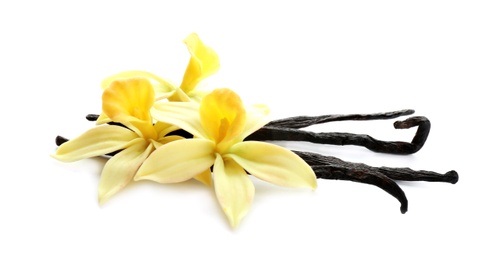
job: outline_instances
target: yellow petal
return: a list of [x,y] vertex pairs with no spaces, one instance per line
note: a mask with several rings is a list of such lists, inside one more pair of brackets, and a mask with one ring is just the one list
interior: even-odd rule
[[104,124],[109,122],[113,122],[112,121],[106,114],[102,113],[101,113],[96,121],[96,124],[99,125]]
[[200,39],[196,33],[191,33],[184,41],[185,45],[186,44],[191,56],[190,60],[185,72],[180,88],[186,93],[192,92],[197,85],[200,81],[206,78],[215,73],[219,70],[220,65],[218,56],[215,51],[211,48],[205,45]]
[[179,127],[163,122],[157,121],[154,125],[154,127],[160,138],[170,133],[179,129],[180,129]]
[[104,79],[101,84],[102,89],[108,88],[110,84],[114,81],[122,79],[137,77],[141,77],[146,78],[154,82],[153,86],[157,100],[171,96],[176,88],[172,84],[156,75],[149,72],[143,71],[134,70],[132,71],[126,71],[119,73],[115,74]]
[[71,140],[61,145],[57,150],[53,157],[64,162],[71,162],[86,158],[98,156],[113,152],[125,148],[130,145],[130,142],[138,138],[137,134],[126,128],[112,125],[103,125],[90,129],[78,137]]
[[98,189],[98,200],[100,204],[104,203],[110,197],[122,189],[133,180],[134,175],[142,163],[154,149],[152,145],[142,138],[139,138],[136,143],[134,143],[108,160],[102,172]]
[[151,120],[149,111],[154,102],[154,92],[152,86],[148,80],[144,78],[130,78],[126,79],[118,80],[112,82],[109,87],[105,90],[102,97],[103,103],[103,112],[114,121],[121,122],[125,121],[127,117],[131,120],[140,120],[144,121]]
[[211,138],[213,140],[219,143],[232,140],[241,134],[245,126],[246,114],[243,104],[239,96],[231,90],[226,88],[224,89],[216,89],[204,97],[201,102],[200,109],[200,113],[201,123],[205,131]]
[[207,135],[204,130],[202,126],[200,121],[199,110],[199,104],[192,102],[156,102],[152,110],[152,117],[158,121],[163,122],[174,125],[190,133],[196,137],[202,137],[208,139]]
[[240,136],[240,141],[244,140],[245,138],[259,129],[265,125],[269,122],[268,113],[269,115],[269,109],[267,106],[263,105],[254,105],[256,106],[246,107],[247,115],[245,126]]
[[317,187],[317,183],[315,174],[312,169],[307,163],[294,153],[282,147],[269,143],[254,141],[245,141],[237,144],[231,147],[228,154],[224,155],[233,159],[248,172],[256,177],[277,185],[289,187],[308,187],[314,189]]
[[214,166],[213,173],[215,191],[219,203],[227,217],[232,227],[236,227],[242,218],[246,215],[250,208],[254,197],[254,186],[244,169],[231,159],[223,160],[218,153]]
[[103,112],[112,120],[123,124],[142,135],[148,138],[156,139],[156,133],[153,127],[150,112],[154,102],[154,91],[149,81],[144,78],[128,78],[125,79],[113,81],[107,89],[106,88],[102,96],[103,105],[102,103]]
[[211,186],[212,184],[212,176],[211,171],[208,167],[208,169],[201,173],[195,176],[194,175],[194,180],[195,179],[204,184],[208,186]]
[[212,166],[214,162],[214,143],[210,141],[202,139],[183,139],[166,144],[160,147],[152,153],[142,165],[136,175],[134,180],[141,180],[143,179],[155,181],[161,183],[175,183],[185,181],[203,172]]
[[172,95],[168,97],[168,100],[171,101],[178,101],[187,102],[191,101],[190,97],[181,89],[179,88],[174,91],[173,91]]

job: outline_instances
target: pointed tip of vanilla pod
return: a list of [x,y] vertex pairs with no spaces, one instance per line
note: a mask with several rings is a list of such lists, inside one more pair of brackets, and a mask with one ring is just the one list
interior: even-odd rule
[[96,121],[98,119],[99,115],[95,114],[88,114],[87,116],[86,114],[86,119],[89,121]]
[[68,139],[61,136],[57,136],[55,140],[57,146],[59,146],[68,141]]
[[405,202],[402,202],[400,209],[401,213],[404,214],[408,211],[408,201],[403,201]]

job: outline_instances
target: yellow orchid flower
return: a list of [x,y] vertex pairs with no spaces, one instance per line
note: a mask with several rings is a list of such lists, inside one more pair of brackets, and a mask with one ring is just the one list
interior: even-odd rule
[[[136,77],[143,77],[149,79],[152,83],[155,93],[155,99],[158,100],[168,99],[172,101],[189,101],[194,100],[199,101],[205,93],[196,89],[197,86],[201,81],[217,72],[220,68],[219,57],[213,49],[204,44],[196,33],[191,33],[183,42],[185,43],[191,56],[185,72],[183,78],[182,82],[179,87],[175,87],[172,83],[150,72],[137,70],[131,71],[127,71],[116,74],[106,78],[102,81],[101,88],[106,89],[114,80]],[[102,112],[97,120],[97,124],[103,124],[110,121],[108,117]]]
[[98,191],[98,199],[101,204],[132,181],[136,172],[145,159],[158,147],[169,142],[184,138],[177,136],[165,136],[169,133],[180,128],[169,124],[160,122],[153,124],[150,110],[154,102],[154,91],[150,82],[144,78],[132,78],[113,81],[103,93],[102,98],[103,113],[112,121],[120,123],[127,127],[112,125],[104,125],[98,126],[63,144],[59,147],[53,157],[61,161],[70,162],[103,155],[117,151],[120,151],[108,160],[102,171]]
[[164,183],[173,183],[180,182],[190,179],[213,166],[213,182],[217,199],[232,226],[236,227],[250,208],[254,194],[254,186],[246,172],[258,178],[278,185],[290,187],[305,187],[316,188],[317,184],[315,174],[309,165],[294,153],[282,147],[270,143],[254,141],[243,141],[246,137],[260,128],[267,123],[266,116],[268,110],[252,107],[245,109],[241,100],[237,94],[228,89],[218,89],[203,97],[200,104],[193,102],[159,102],[155,104],[151,115],[158,120],[176,125],[194,135],[193,139],[178,140],[165,145],[156,150],[147,158],[138,171],[134,179],[139,181],[144,179]]
[[200,99],[202,94],[195,89],[201,81],[217,72],[220,68],[219,57],[213,49],[204,44],[196,33],[191,33],[183,42],[185,43],[191,56],[183,77],[182,82],[179,87],[175,87],[172,83],[152,73],[144,71],[126,71],[110,76],[102,81],[102,87],[103,89],[109,86],[112,81],[123,78],[138,77],[144,77],[152,81],[156,95],[156,100],[168,98],[173,101],[188,101],[192,99]]

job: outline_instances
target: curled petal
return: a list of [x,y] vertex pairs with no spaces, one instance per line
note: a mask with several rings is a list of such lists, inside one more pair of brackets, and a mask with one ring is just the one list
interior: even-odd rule
[[236,227],[242,218],[246,215],[250,208],[254,197],[254,186],[250,179],[243,168],[231,159],[223,160],[218,153],[214,166],[214,185],[217,198],[219,203],[227,217],[232,227]]
[[144,78],[130,78],[126,79],[113,81],[110,85],[104,92],[102,97],[103,103],[103,112],[114,121],[121,122],[128,120],[140,120],[145,121],[150,120],[150,116],[149,111],[154,102],[154,92],[152,86],[148,80]]
[[221,89],[216,89],[202,99],[200,107],[200,117],[201,123],[206,132],[210,137],[210,138],[218,143],[232,140],[239,136],[245,127],[246,113],[242,102],[240,98],[236,93],[229,89],[225,88]]
[[108,160],[102,172],[98,190],[98,200],[100,204],[104,203],[106,200],[119,191],[132,181],[135,174],[139,167],[154,149],[153,145],[152,145],[140,137],[137,141]]
[[202,126],[200,121],[199,110],[199,104],[192,102],[156,102],[152,110],[152,117],[158,121],[163,122],[174,125],[190,133],[196,137],[202,137],[208,139],[206,134]]
[[171,142],[160,147],[152,153],[142,165],[136,175],[134,180],[141,180],[143,179],[155,181],[161,183],[175,183],[188,180],[210,168],[214,162],[214,143],[210,141],[202,139],[184,139]]
[[245,141],[232,146],[229,151],[229,153],[225,155],[233,159],[248,172],[256,177],[277,185],[289,187],[308,187],[314,189],[317,187],[316,177],[311,167],[296,154],[282,147],[269,143],[253,141]]
[[155,102],[154,91],[151,84],[147,78],[128,78],[126,79],[113,81],[110,85],[104,92],[102,96],[103,106],[103,113],[112,120],[123,124],[142,135],[146,137],[154,139],[156,134],[152,124],[152,119],[150,114],[150,110]]
[[152,86],[153,86],[157,100],[169,97],[174,93],[175,88],[172,84],[156,75],[149,72],[143,71],[134,70],[132,71],[126,71],[119,73],[115,74],[104,79],[101,84],[102,89],[107,89],[112,82],[117,80],[130,78],[139,77],[147,78],[153,82]]
[[61,145],[57,150],[53,157],[64,162],[70,162],[80,160],[86,158],[98,156],[113,152],[128,147],[132,141],[138,139],[138,135],[129,129],[117,126],[109,125],[103,125],[90,129],[78,137],[71,140]]
[[215,73],[219,70],[220,65],[218,56],[215,51],[211,48],[205,45],[200,39],[196,33],[192,33],[183,41],[187,46],[191,56],[190,60],[185,72],[180,88],[186,93],[192,92],[197,85],[201,81],[206,78]]

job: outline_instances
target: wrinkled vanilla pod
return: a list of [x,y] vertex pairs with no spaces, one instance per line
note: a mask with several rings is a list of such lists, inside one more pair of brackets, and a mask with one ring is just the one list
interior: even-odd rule
[[412,114],[414,110],[402,110],[393,112],[386,113],[362,115],[363,114],[345,115],[328,115],[313,117],[294,117],[272,121],[246,138],[246,140],[269,141],[304,141],[321,144],[342,145],[355,145],[365,147],[372,151],[377,152],[395,154],[411,154],[420,150],[423,146],[429,134],[431,125],[429,120],[425,117],[418,116],[409,118],[403,121],[396,121],[393,126],[397,129],[407,129],[416,126],[418,126],[415,136],[411,142],[392,141],[392,142],[378,140],[368,135],[347,133],[331,133],[333,132],[319,133],[297,129],[317,124],[336,121],[355,120],[370,120],[395,118],[404,115]]
[[325,179],[346,180],[374,185],[382,189],[397,199],[401,204],[400,209],[402,213],[406,213],[408,206],[408,202],[404,192],[394,180],[414,181],[445,182],[455,184],[458,180],[458,174],[454,171],[450,171],[444,174],[440,174],[432,171],[416,171],[409,168],[374,167],[361,163],[357,163],[347,162],[332,156],[326,156],[310,152],[292,151],[298,155],[312,167],[315,173],[317,178]]
[[402,110],[382,113],[364,114],[352,114],[346,115],[340,114],[332,115],[310,116],[297,116],[274,120],[265,125],[269,127],[292,128],[297,129],[307,127],[313,125],[330,122],[355,120],[354,121],[374,120],[391,119],[415,113],[415,111],[411,109],[406,109]]

